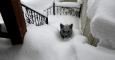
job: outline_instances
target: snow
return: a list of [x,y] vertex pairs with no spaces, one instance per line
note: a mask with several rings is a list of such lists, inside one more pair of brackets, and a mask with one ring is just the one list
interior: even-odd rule
[[0,20],[1,30],[0,31],[5,32],[7,32],[3,19],[1,15],[1,12],[0,15]]
[[[45,9],[47,8],[42,6],[42,8],[34,6],[30,5],[32,4],[27,4],[24,0],[24,2],[22,1],[21,3],[28,7],[41,14],[45,16],[48,15],[42,10]],[[26,13],[26,9],[22,6],[23,12]],[[25,16],[24,15],[24,17],[25,17]]]
[[[80,20],[79,18],[73,16],[55,15],[56,16],[50,15],[48,17],[49,23],[48,25],[36,26],[32,24],[28,24],[27,29],[26,36],[25,34],[24,40],[24,44],[22,45],[12,46],[9,39],[1,38],[0,39],[0,60],[115,60],[115,54],[114,50],[105,48],[102,46],[95,47],[90,45],[87,43],[87,39],[85,36],[81,35],[79,24]],[[111,43],[104,41],[105,42],[111,44],[112,44],[114,37],[115,36],[113,32],[114,32],[114,16],[115,16],[113,12],[115,11],[114,8],[112,9],[109,8],[114,7],[114,2],[111,2],[110,6],[109,4],[108,6],[107,0],[106,1],[102,3],[104,3],[104,5],[101,5],[101,7],[99,7],[103,9],[97,9],[96,13],[92,21],[91,20],[91,25],[92,29],[91,30],[94,36],[95,36],[98,38],[103,38],[102,41],[105,39]],[[72,23],[74,24],[73,27],[74,36],[66,41],[65,41],[60,37],[59,32],[59,27],[60,23],[66,24],[70,24]],[[33,1],[27,0],[28,4],[33,2],[34,4],[34,0]],[[113,43],[112,47],[114,47],[115,46],[114,43]],[[37,7],[37,5],[32,5],[35,7]],[[108,0],[111,1],[115,1],[113,0]],[[108,7],[106,8],[104,6]],[[38,1],[40,0],[35,0]],[[35,3],[37,3],[36,1]],[[109,38],[110,40],[108,40]],[[112,41],[110,41],[111,39]],[[97,33],[94,33],[95,32]]]
[[114,1],[115,3],[115,0],[108,0],[110,1],[106,0],[101,0],[98,8],[97,9],[96,14],[94,16],[93,21],[92,19],[90,26],[91,24],[91,31],[94,37],[99,38],[97,39],[101,39],[100,40],[99,46],[102,46],[109,49],[115,49],[115,36],[114,38],[115,34],[114,32],[115,32],[114,28],[115,30],[115,19],[114,21],[115,17],[115,11],[114,13],[115,9],[114,7],[115,7]]
[[58,33],[59,33],[59,31],[51,26],[46,25],[40,26],[38,27],[33,25],[29,25],[28,27],[28,31],[25,36],[24,43],[22,46],[13,46],[5,48],[0,50],[0,60],[37,60],[35,59],[40,60],[76,60],[77,58],[77,56],[73,47],[72,46],[71,42],[72,40],[67,41],[63,41],[60,37]]
[[76,2],[55,2],[56,7],[57,6],[66,7],[73,7],[80,8],[80,3]]
[[[64,41],[60,40],[59,35],[56,34],[56,31],[58,34],[58,30],[51,26],[47,27],[49,26],[43,26],[38,28],[40,28],[39,30],[36,26],[36,30],[35,27],[31,26],[29,27],[33,30],[35,31],[30,31],[33,32],[32,35],[35,37],[28,36],[29,38],[32,37],[30,38],[36,40],[34,41],[32,40],[36,47],[36,43],[38,48],[39,45],[39,48],[42,44],[42,47],[38,49],[42,49],[44,50],[39,50],[43,56],[44,56],[46,57],[42,57],[47,59],[49,60],[113,60],[115,59],[114,55],[115,57],[115,52],[113,52],[114,50],[113,51],[111,50],[106,51],[108,50],[106,49],[93,47],[93,46],[87,44],[87,38],[81,35],[77,35],[72,38],[72,39],[68,41]],[[37,39],[40,39],[41,36],[47,36],[46,38],[42,38],[41,41]],[[40,32],[43,32],[43,34],[40,34]],[[48,58],[47,58],[47,54],[48,54]],[[30,32],[28,33],[32,34]],[[50,35],[50,36],[48,35],[49,33]],[[39,32],[39,36],[38,34]],[[40,59],[42,59],[41,57]],[[46,45],[47,44],[49,45]]]
[[76,47],[75,48],[77,52],[77,56],[78,60],[114,60],[115,59],[114,55],[115,57],[115,51],[114,53],[110,53],[111,51],[110,49],[107,53],[107,50],[106,52],[104,51],[108,49],[105,49],[101,50],[101,48],[97,48],[93,46],[91,46],[87,44],[83,44],[79,43],[76,42],[78,41],[74,42]]
[[[74,23],[80,21],[79,20],[79,17],[78,19],[74,17],[70,16],[71,17],[67,16],[58,16],[58,15],[56,16],[58,17],[50,15],[52,16],[50,16],[48,17],[52,20],[49,20],[49,25],[36,26],[32,24],[30,24],[28,25],[26,34],[24,40],[24,44],[22,45],[15,46],[11,46],[11,43],[10,45],[9,40],[1,40],[2,42],[1,41],[0,52],[0,60],[114,60],[115,58],[115,54],[114,50],[107,49],[100,47],[95,47],[88,44],[87,43],[87,39],[86,37],[81,35],[82,34],[77,34],[79,33],[79,29],[76,33],[77,28],[74,28],[74,36],[68,40],[66,41],[65,41],[60,37],[58,28],[59,22],[63,23],[67,22],[66,24],[72,23],[71,21],[75,21],[74,22],[73,24],[76,24],[77,26],[77,23]],[[75,26],[75,25],[72,26],[76,27]],[[60,19],[57,19],[58,18]],[[67,19],[64,19],[65,18]],[[66,21],[63,21],[64,20]]]
[[4,22],[2,17],[0,12],[0,24],[3,24]]
[[88,18],[92,19],[94,16],[98,7],[99,6],[101,5],[98,5],[101,0],[88,0],[87,6],[88,4],[87,10],[87,14]]
[[[1,41],[5,42],[3,43],[1,42],[2,47],[0,47],[1,48],[0,51],[0,60],[37,60],[35,59],[40,60],[76,60],[77,58],[77,56],[75,52],[76,52],[74,48],[71,46],[73,46],[71,42],[72,41],[74,41],[70,38],[71,39],[67,41],[63,41],[63,40],[60,36],[58,28],[57,30],[55,26],[54,28],[52,23],[52,25],[49,24],[49,25],[36,26],[31,24],[29,26],[28,24],[27,31],[27,32],[24,39],[24,43],[21,47],[21,45],[17,46],[11,46],[11,43],[10,45],[9,40],[3,41],[1,38]],[[76,39],[78,38],[76,37],[75,36],[79,35],[78,34],[74,34],[75,40]],[[81,40],[81,42],[85,42],[85,40]],[[65,21],[67,21],[69,22],[70,21],[72,21],[70,20],[68,21],[68,20]],[[62,17],[60,16],[56,18]],[[73,18],[74,20],[76,19],[74,18]],[[60,21],[62,20],[57,20]],[[55,23],[54,25],[56,25]]]
[[[34,37],[28,36],[26,37],[31,37],[31,38],[35,40],[33,41],[32,39],[33,43],[33,44],[37,44],[38,45],[34,45],[39,49],[38,52],[39,50],[43,58],[39,58],[41,59],[48,60],[76,60],[76,56],[75,58],[76,55],[73,50],[71,46],[71,43],[67,41],[68,42],[64,42],[63,39],[62,41],[58,33],[60,32],[58,30],[53,28],[54,27],[48,26],[43,26],[38,29],[38,28],[35,29],[35,27],[31,26],[33,27],[30,26],[30,27],[32,30],[30,31],[32,32],[28,32],[34,36]],[[45,38],[40,38],[44,36],[45,36]],[[43,32],[42,33],[42,34],[39,33]],[[33,30],[32,28],[33,28],[34,28]]]
[[[45,9],[46,7],[47,9],[49,5],[53,3],[51,2],[54,0],[21,0],[21,3],[26,5],[37,11],[41,11]],[[38,6],[38,4],[39,4],[39,5]]]

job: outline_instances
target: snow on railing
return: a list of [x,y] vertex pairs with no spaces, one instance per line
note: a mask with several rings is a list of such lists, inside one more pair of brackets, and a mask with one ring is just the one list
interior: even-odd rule
[[45,10],[43,10],[47,12],[47,15],[53,14],[54,15],[58,15],[56,14],[63,15],[69,15],[76,16],[80,17],[81,9],[82,4],[81,4],[74,2],[56,2],[51,5],[53,6],[51,6]]
[[73,7],[80,8],[80,4],[76,2],[55,2],[56,7],[57,6],[66,7]]
[[21,4],[24,12],[24,16],[26,21],[28,22],[26,23],[32,24],[36,24],[34,25],[39,26],[44,24],[48,24],[48,18],[44,15],[38,12],[37,12],[31,8],[23,4]]

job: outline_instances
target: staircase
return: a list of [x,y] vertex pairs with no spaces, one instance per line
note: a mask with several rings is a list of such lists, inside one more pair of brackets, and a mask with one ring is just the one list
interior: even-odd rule
[[69,2],[62,2],[64,3],[60,2],[53,2],[52,6],[51,6],[44,10],[42,11],[46,13],[46,16],[39,12],[38,12],[24,4],[22,4],[23,11],[25,19],[28,24],[35,24],[36,26],[40,26],[46,24],[48,24],[48,16],[51,15],[68,15],[73,16],[80,17],[81,10],[82,6],[82,4]]
[[37,12],[31,8],[23,4],[22,5],[24,13],[24,16],[27,23],[32,24],[36,24],[34,25],[38,26],[45,24],[48,24],[48,18],[42,14],[38,12]]

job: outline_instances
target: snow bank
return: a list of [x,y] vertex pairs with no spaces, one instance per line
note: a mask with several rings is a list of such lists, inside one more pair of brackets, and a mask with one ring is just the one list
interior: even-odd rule
[[76,37],[72,39],[72,44],[74,45],[72,45],[74,48],[77,54],[77,60],[114,60],[115,59],[114,55],[115,57],[115,51],[114,50],[110,50],[105,48],[99,47],[95,47],[88,44],[87,43],[87,38],[83,36],[78,35],[77,37],[76,35]]
[[101,0],[99,6],[93,19],[91,22],[90,27],[91,25],[91,32],[93,35],[94,36],[97,38],[101,39],[100,40],[99,46],[101,46],[111,49],[115,49],[115,36],[114,38],[115,34],[115,19],[114,21],[115,17],[115,11],[114,13],[115,9],[114,7],[115,7],[114,1],[115,3],[115,0]]
[[[22,51],[27,51],[25,50],[29,51],[24,55],[27,56],[32,56],[27,58],[30,59],[37,60],[35,59],[42,60],[75,60],[77,59],[76,55],[77,56],[72,46],[70,41],[64,41],[60,38],[59,34],[59,30],[58,30],[53,27],[49,25],[45,25],[37,27],[33,25],[33,26],[32,25],[28,26],[28,31],[25,38],[25,41],[24,46],[26,47],[23,47]],[[39,57],[34,57],[34,56],[38,56]],[[35,54],[34,52],[35,50],[36,52]],[[33,51],[33,54],[32,52]]]
[[98,7],[99,6],[101,5],[98,5],[101,0],[88,0],[87,6],[88,4],[87,11],[87,15],[91,20],[93,18],[95,14]]
[[86,44],[82,44],[78,42],[77,43],[77,39],[75,43],[74,41],[75,47],[75,48],[77,55],[77,59],[80,60],[114,60],[115,59],[114,55],[115,57],[115,51],[114,53],[110,53],[111,50],[110,49],[108,53],[107,51],[105,52],[104,48],[102,51],[99,47],[99,49],[93,46]]
[[80,3],[74,2],[55,2],[56,6],[67,7],[73,7],[80,8]]

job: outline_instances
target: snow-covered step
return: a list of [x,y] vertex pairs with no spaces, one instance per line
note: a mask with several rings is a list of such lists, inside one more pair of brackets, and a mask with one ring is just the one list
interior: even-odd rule
[[115,7],[114,1],[115,3],[115,0],[108,0],[110,1],[106,0],[100,0],[100,2],[95,15],[94,16],[94,17],[91,22],[90,27],[91,25],[91,31],[94,37],[98,38],[100,40],[99,45],[100,46],[106,47],[106,48],[110,49],[114,49],[115,51],[115,36],[114,38],[115,34],[115,19],[114,21],[115,17],[115,11],[114,13],[115,9],[114,7]]

